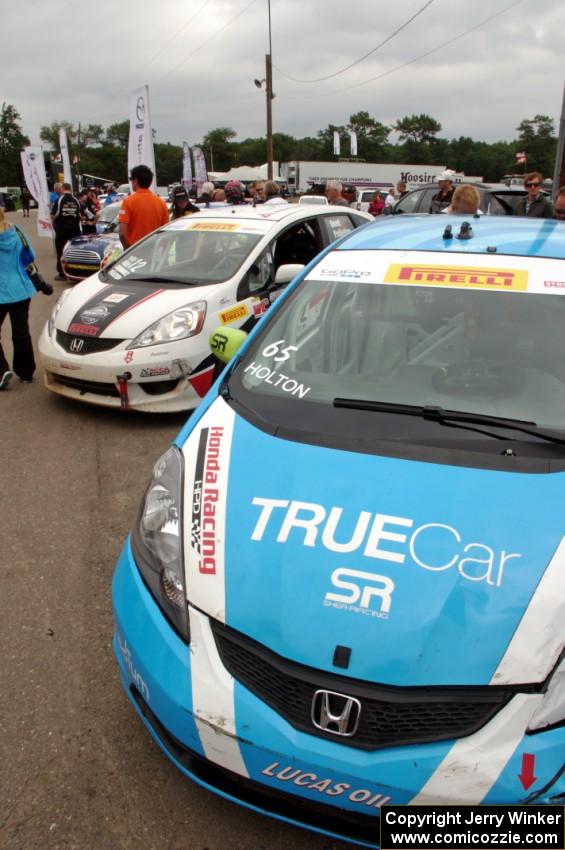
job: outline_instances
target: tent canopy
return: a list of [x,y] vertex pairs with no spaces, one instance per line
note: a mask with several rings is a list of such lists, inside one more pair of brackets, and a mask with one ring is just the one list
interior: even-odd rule
[[[249,182],[257,180],[267,180],[267,165],[254,167],[248,166],[243,166],[235,167],[224,173],[216,173],[213,178],[215,182],[226,182],[230,180],[239,180],[243,182]],[[273,178],[276,182],[286,182],[278,175],[274,175]]]

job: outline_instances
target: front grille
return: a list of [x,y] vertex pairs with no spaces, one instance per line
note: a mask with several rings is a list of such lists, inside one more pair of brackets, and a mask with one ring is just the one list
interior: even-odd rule
[[[355,748],[370,750],[448,740],[470,735],[487,723],[516,693],[516,689],[504,687],[397,687],[373,684],[325,672],[289,661],[242,634],[215,621],[210,621],[222,662],[231,675],[297,729]],[[315,692],[322,689],[357,698],[362,703],[358,729],[353,736],[344,738],[315,727],[311,719],[312,703]]]
[[[67,352],[82,355],[97,353],[110,350],[124,342],[122,339],[91,337],[86,337],[57,330],[56,338],[59,345]],[[74,339],[80,339],[83,344],[80,351],[72,351],[70,347],[71,343]]]
[[71,263],[86,264],[90,265],[94,264],[99,266],[101,261],[100,255],[96,251],[80,249],[71,249],[66,250],[62,259],[64,263]]
[[91,393],[104,396],[109,396],[119,398],[120,396],[118,388],[114,384],[82,380],[65,375],[58,374],[54,374],[54,378],[58,383],[76,390],[82,393]]

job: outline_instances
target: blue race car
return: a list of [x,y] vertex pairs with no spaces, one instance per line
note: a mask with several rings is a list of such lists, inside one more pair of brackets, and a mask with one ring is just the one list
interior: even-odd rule
[[[310,263],[248,337],[167,452],[158,460],[114,574],[115,649],[124,689],[155,741],[186,775],[227,798],[289,822],[369,846],[378,845],[380,807],[386,804],[480,804],[563,803],[565,735],[565,226],[551,220],[401,216],[371,224],[343,238]],[[240,329],[221,327],[211,337],[212,350],[226,362],[246,335]]]

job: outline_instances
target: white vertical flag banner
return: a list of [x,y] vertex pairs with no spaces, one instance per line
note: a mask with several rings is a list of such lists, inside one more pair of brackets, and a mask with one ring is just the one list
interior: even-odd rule
[[150,116],[148,86],[144,86],[133,91],[130,98],[130,120],[128,154],[128,175],[132,168],[138,165],[145,165],[149,167],[155,176],[150,188],[155,192],[157,186],[152,130]]
[[333,135],[333,151],[334,155],[339,156],[340,154],[340,139],[339,132],[334,130]]
[[201,147],[193,147],[194,167],[198,197],[201,195],[203,183],[208,180],[205,157]]
[[187,192],[188,193],[192,187],[192,171],[190,147],[188,146],[187,142],[183,142],[183,172],[182,183]]
[[350,139],[350,156],[357,156],[357,135],[355,131],[349,131]]
[[72,186],[73,184],[71,167],[70,163],[66,129],[62,127],[59,130],[59,145],[62,158],[64,174],[64,181]]
[[26,185],[38,206],[37,225],[38,235],[51,238],[53,234],[53,227],[50,214],[49,195],[42,146],[26,146],[21,153],[21,158],[23,173]]

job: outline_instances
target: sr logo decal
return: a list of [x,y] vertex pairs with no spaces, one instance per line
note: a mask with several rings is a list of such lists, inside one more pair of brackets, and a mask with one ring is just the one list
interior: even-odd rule
[[393,592],[395,588],[395,584],[389,577],[342,567],[334,570],[331,576],[331,581],[334,587],[347,591],[343,593],[327,592],[324,599],[324,605],[365,615],[387,619],[391,606]]

